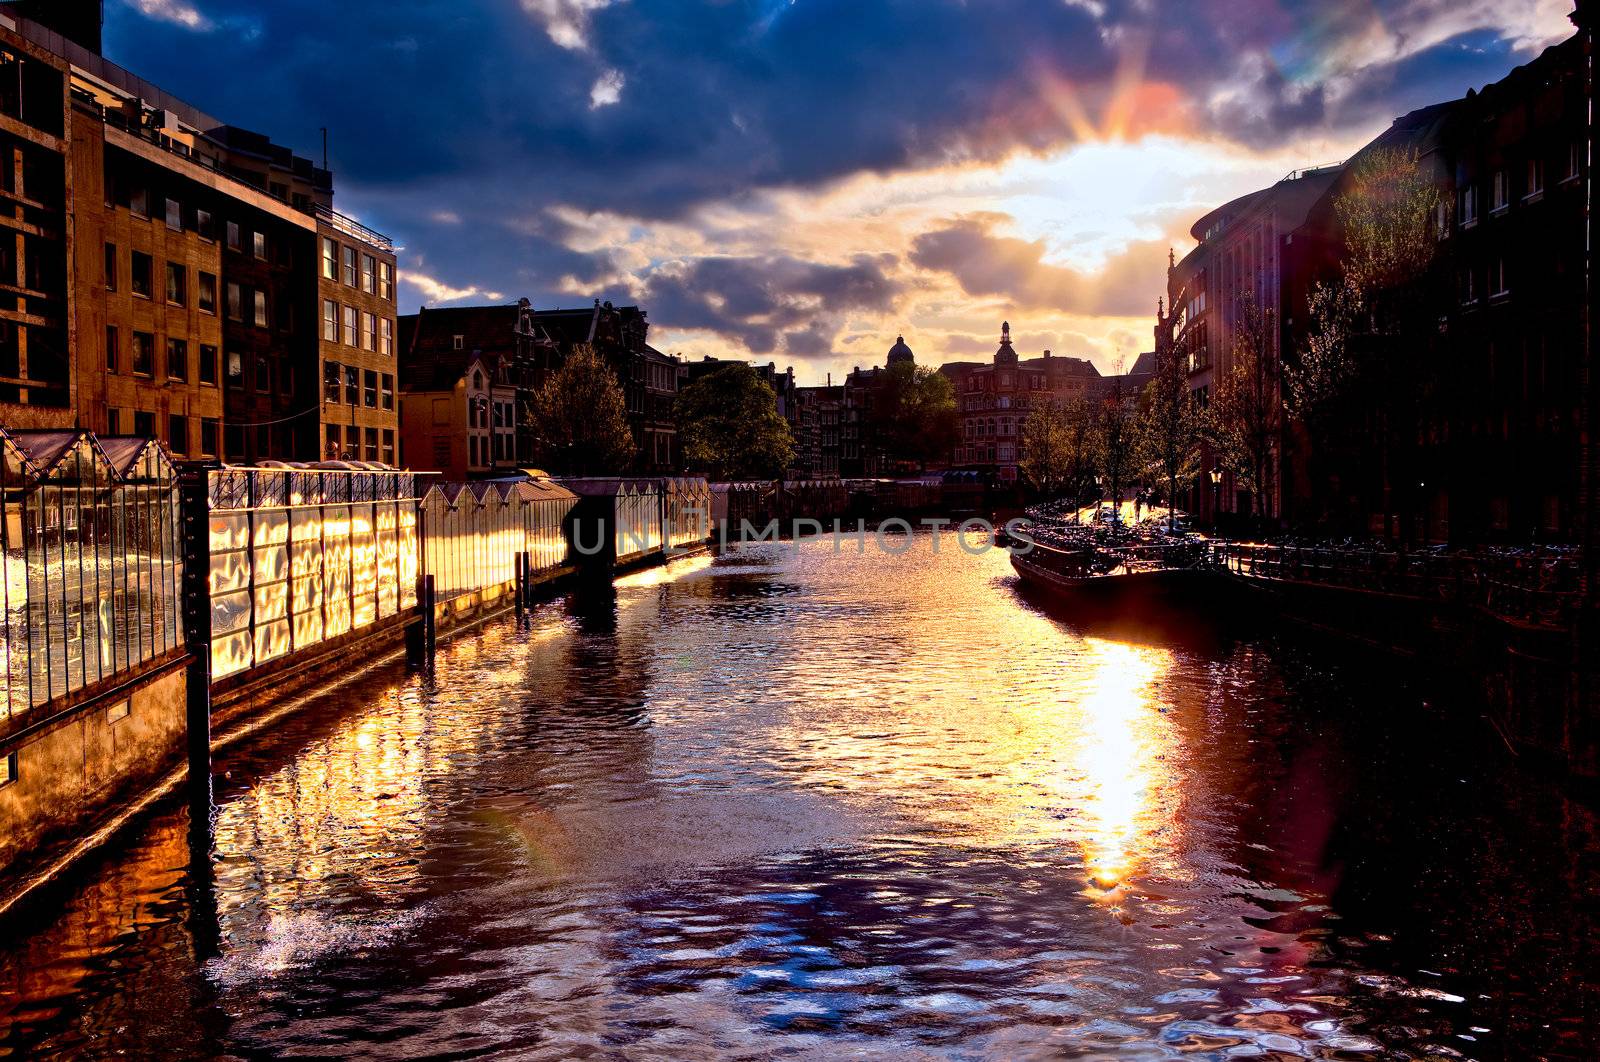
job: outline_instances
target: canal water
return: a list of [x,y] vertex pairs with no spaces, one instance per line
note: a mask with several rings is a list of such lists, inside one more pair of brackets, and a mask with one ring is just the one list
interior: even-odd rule
[[1344,660],[1190,612],[1124,618],[1050,610],[1018,589],[1003,553],[966,554],[951,536],[887,539],[899,553],[763,544],[642,574],[544,606],[524,626],[503,620],[443,647],[433,680],[386,669],[318,702],[217,762],[215,857],[192,868],[183,808],[164,809],[0,941],[0,1055],[19,1058],[1079,1058],[1594,1058],[1599,965],[1595,815],[1514,757],[1477,716],[1370,661]]

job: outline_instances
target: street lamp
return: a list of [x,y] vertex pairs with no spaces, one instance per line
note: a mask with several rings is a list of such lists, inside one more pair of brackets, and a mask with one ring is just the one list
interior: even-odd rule
[[1213,510],[1212,514],[1213,520],[1212,526],[1214,531],[1218,524],[1220,516],[1220,485],[1223,473],[1220,469],[1212,468],[1209,473],[1210,478],[1213,485]]

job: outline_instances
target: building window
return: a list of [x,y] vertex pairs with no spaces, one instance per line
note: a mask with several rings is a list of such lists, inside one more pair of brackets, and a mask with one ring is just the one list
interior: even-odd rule
[[182,207],[179,201],[169,198],[165,202],[165,222],[168,229],[181,232],[183,228]]
[[1563,181],[1575,180],[1581,175],[1582,153],[1582,143],[1578,141],[1570,141],[1567,148],[1566,165]]
[[199,379],[201,383],[215,385],[217,381],[218,365],[218,349],[215,345],[201,344],[199,348]]
[[362,290],[370,294],[376,294],[377,289],[376,274],[376,259],[373,255],[362,254],[362,265],[361,284]]
[[358,286],[357,267],[357,250],[352,246],[342,246],[343,258],[343,281],[347,286],[354,287]]
[[170,379],[181,381],[188,381],[188,344],[186,340],[169,337],[166,345],[167,367],[167,374]]
[[343,329],[342,338],[344,343],[352,347],[359,347],[359,338],[357,333],[358,325],[358,312],[356,307],[347,305],[342,307],[342,317]]
[[272,390],[271,381],[271,360],[265,355],[257,355],[255,362],[255,392],[262,394],[270,394]]
[[264,261],[268,260],[268,245],[266,232],[256,231],[252,233],[252,254],[258,260]]
[[376,317],[372,313],[363,311],[361,319],[362,334],[361,339],[361,347],[365,350],[374,352],[377,348],[377,330]]
[[1463,228],[1468,227],[1476,223],[1476,189],[1474,185],[1469,184],[1460,190],[1460,209],[1459,214],[1460,224]]
[[1544,189],[1544,167],[1543,160],[1539,158],[1530,158],[1527,163],[1527,176],[1526,197],[1531,199],[1540,195]]
[[269,327],[270,320],[268,310],[267,293],[259,289],[253,292],[253,318],[255,326],[261,328]]
[[149,333],[135,331],[132,335],[132,361],[131,370],[135,375],[154,376],[154,336]]
[[326,237],[321,237],[321,268],[323,278],[330,280],[338,280],[337,262],[338,254],[338,244],[333,239]]
[[371,370],[366,370],[364,376],[364,405],[368,408],[377,408],[378,402],[378,374]]
[[129,207],[132,213],[141,218],[148,218],[149,213],[148,204],[148,189],[144,187],[137,187],[131,190],[129,200]]
[[156,435],[155,424],[155,413],[147,411],[136,411],[133,416],[133,433],[137,436],[150,439],[154,439]]
[[203,271],[198,273],[197,300],[198,309],[202,312],[212,315],[216,315],[217,277],[213,274]]
[[230,321],[243,322],[243,289],[237,282],[229,282],[226,287],[227,309],[227,316]]
[[378,286],[378,295],[386,301],[394,301],[394,287],[393,264],[385,261],[379,263]]
[[145,298],[151,298],[152,271],[153,265],[150,255],[135,251],[131,253],[130,264],[130,288],[134,295]]
[[225,226],[226,241],[226,245],[229,249],[237,251],[241,249],[241,234],[240,227],[236,222],[228,221]]
[[325,298],[322,302],[322,339],[327,342],[337,343],[339,339],[339,307],[335,301]]
[[325,459],[332,460],[338,459],[341,455],[340,426],[335,424],[326,424],[325,429],[325,448],[324,453]]
[[200,238],[208,242],[213,242],[215,238],[213,216],[208,210],[196,209],[195,214],[195,231]]
[[359,405],[360,376],[358,368],[351,366],[345,366],[345,402],[352,406]]
[[1500,297],[1509,294],[1508,278],[1504,257],[1496,257],[1490,268],[1490,296]]
[[106,368],[109,373],[117,373],[119,364],[119,338],[117,326],[107,326],[105,334],[105,360]]
[[394,320],[385,317],[378,320],[378,352],[385,356],[394,356]]
[[1474,271],[1468,267],[1461,270],[1459,284],[1461,296],[1461,304],[1470,305],[1476,302],[1477,297]]
[[384,428],[382,432],[382,454],[380,460],[385,464],[391,466],[396,465],[395,434],[394,429]]
[[452,338],[452,349],[456,351],[460,351],[464,349],[464,335],[454,335]]
[[395,409],[394,400],[394,376],[386,373],[381,375],[381,407],[385,410],[391,410]]
[[226,357],[226,368],[227,384],[230,388],[243,389],[243,375],[242,355],[236,351],[230,351]]
[[178,263],[168,262],[166,266],[166,299],[169,304],[181,306],[186,305],[186,271],[184,266]]
[[1491,213],[1497,213],[1506,209],[1509,203],[1509,192],[1507,175],[1504,170],[1496,170],[1492,177]]
[[368,427],[364,429],[365,446],[364,459],[375,461],[379,459],[379,436],[378,429],[374,427]]
[[324,363],[324,402],[338,404],[341,396],[341,375],[339,363],[330,361]]
[[117,250],[114,244],[107,242],[104,246],[104,281],[107,291],[116,291],[118,283],[117,258]]
[[168,419],[169,429],[169,447],[174,454],[182,455],[188,453],[188,417],[173,413]]
[[211,418],[203,418],[201,422],[200,443],[200,455],[207,457],[214,457],[218,455],[219,423],[217,419]]

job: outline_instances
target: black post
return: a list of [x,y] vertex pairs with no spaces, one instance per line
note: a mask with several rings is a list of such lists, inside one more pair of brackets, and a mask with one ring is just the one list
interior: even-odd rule
[[184,550],[181,587],[185,642],[189,657],[186,673],[187,786],[189,810],[190,881],[189,887],[191,936],[196,956],[203,960],[220,954],[220,931],[216,915],[212,860],[214,837],[212,795],[210,710],[211,658],[211,627],[208,469],[202,466],[185,467],[179,480],[182,543]]
[[514,591],[516,616],[521,619],[527,606],[525,553],[519,551],[514,554]]
[[434,578],[433,574],[426,574],[422,578],[420,601],[422,605],[422,644],[423,652],[422,663],[430,672],[434,667],[436,652],[436,596]]

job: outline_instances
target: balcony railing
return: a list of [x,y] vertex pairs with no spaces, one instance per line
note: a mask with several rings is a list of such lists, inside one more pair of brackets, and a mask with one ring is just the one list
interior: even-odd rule
[[329,207],[318,206],[315,211],[317,218],[343,233],[386,252],[393,252],[394,246],[390,238]]

